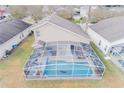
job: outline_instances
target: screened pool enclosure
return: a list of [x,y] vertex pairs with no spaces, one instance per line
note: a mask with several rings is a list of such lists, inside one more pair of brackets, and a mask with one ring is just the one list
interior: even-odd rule
[[26,64],[25,65],[24,70],[25,76],[27,80],[35,80],[54,79],[101,79],[103,76],[105,69],[105,67],[101,61],[97,56],[91,47],[87,44],[86,44],[79,42],[64,41],[48,42],[47,43],[42,41],[43,42],[38,43],[37,46],[34,47],[33,51]]
[[124,70],[124,44],[118,44],[120,45],[113,46],[110,51],[110,55],[113,63],[119,67],[123,72]]

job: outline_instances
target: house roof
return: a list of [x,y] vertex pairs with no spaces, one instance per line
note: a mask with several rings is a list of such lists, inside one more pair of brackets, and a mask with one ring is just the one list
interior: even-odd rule
[[17,19],[14,20],[6,22],[0,23],[0,44],[2,44],[10,39],[19,33],[23,31],[28,27],[31,25],[29,24]]
[[88,34],[84,32],[82,28],[78,25],[71,22],[65,19],[54,14],[55,15],[51,15],[51,16],[47,18],[47,22],[48,21],[59,26],[68,30],[72,32],[85,37],[89,39],[89,38]]
[[90,27],[90,28],[103,37],[110,42],[115,42],[116,41],[124,38],[124,16],[119,16],[121,17],[115,17],[107,19],[106,19],[95,24],[91,26]]

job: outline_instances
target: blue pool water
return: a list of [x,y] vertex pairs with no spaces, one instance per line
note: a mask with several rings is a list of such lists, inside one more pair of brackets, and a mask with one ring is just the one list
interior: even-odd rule
[[56,61],[52,61],[48,63],[47,64],[47,65],[44,71],[44,76],[51,77],[57,77],[55,76],[60,77],[82,77],[91,76],[92,75],[92,71],[90,67],[87,65],[90,65],[86,62],[73,62],[75,63],[61,61],[54,62]]

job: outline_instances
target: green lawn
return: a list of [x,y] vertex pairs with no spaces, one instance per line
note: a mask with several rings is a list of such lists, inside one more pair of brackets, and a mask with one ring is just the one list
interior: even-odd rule
[[[91,44],[91,45],[94,50],[99,57],[106,67],[106,72],[110,72],[108,73],[113,74],[116,72],[120,72],[118,73],[122,72],[120,70],[116,68],[116,66],[111,63],[111,61],[104,59],[104,55],[97,47],[92,41]],[[123,74],[124,74],[124,73],[123,72]]]
[[106,67],[106,68],[103,79],[99,80],[55,80],[49,81],[51,80],[39,81],[26,81],[24,77],[23,68],[24,65],[27,59],[30,55],[32,50],[31,45],[32,45],[34,41],[34,37],[32,36],[30,36],[22,42],[18,48],[13,51],[12,55],[8,56],[10,57],[0,62],[0,87],[124,87],[124,73],[122,72],[114,65],[109,61],[105,60],[104,57],[103,53],[92,43],[91,45],[105,65]]

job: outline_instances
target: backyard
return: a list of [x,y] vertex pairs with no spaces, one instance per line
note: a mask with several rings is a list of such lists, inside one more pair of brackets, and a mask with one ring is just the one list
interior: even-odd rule
[[27,59],[30,55],[32,51],[32,49],[31,47],[34,41],[34,40],[33,36],[30,36],[22,42],[18,48],[14,50],[12,54],[7,58],[4,60],[0,61],[0,87],[54,87],[52,88],[57,87],[124,87],[124,73],[122,72],[114,65],[109,61],[107,61],[103,58],[103,54],[99,51],[93,43],[91,44],[94,49],[96,52],[100,57],[104,64],[105,64],[106,68],[104,75],[102,80],[85,80],[87,79],[81,80],[55,80],[49,81],[51,80],[37,81],[30,81],[25,80],[24,74],[23,72],[23,68],[25,63]]

